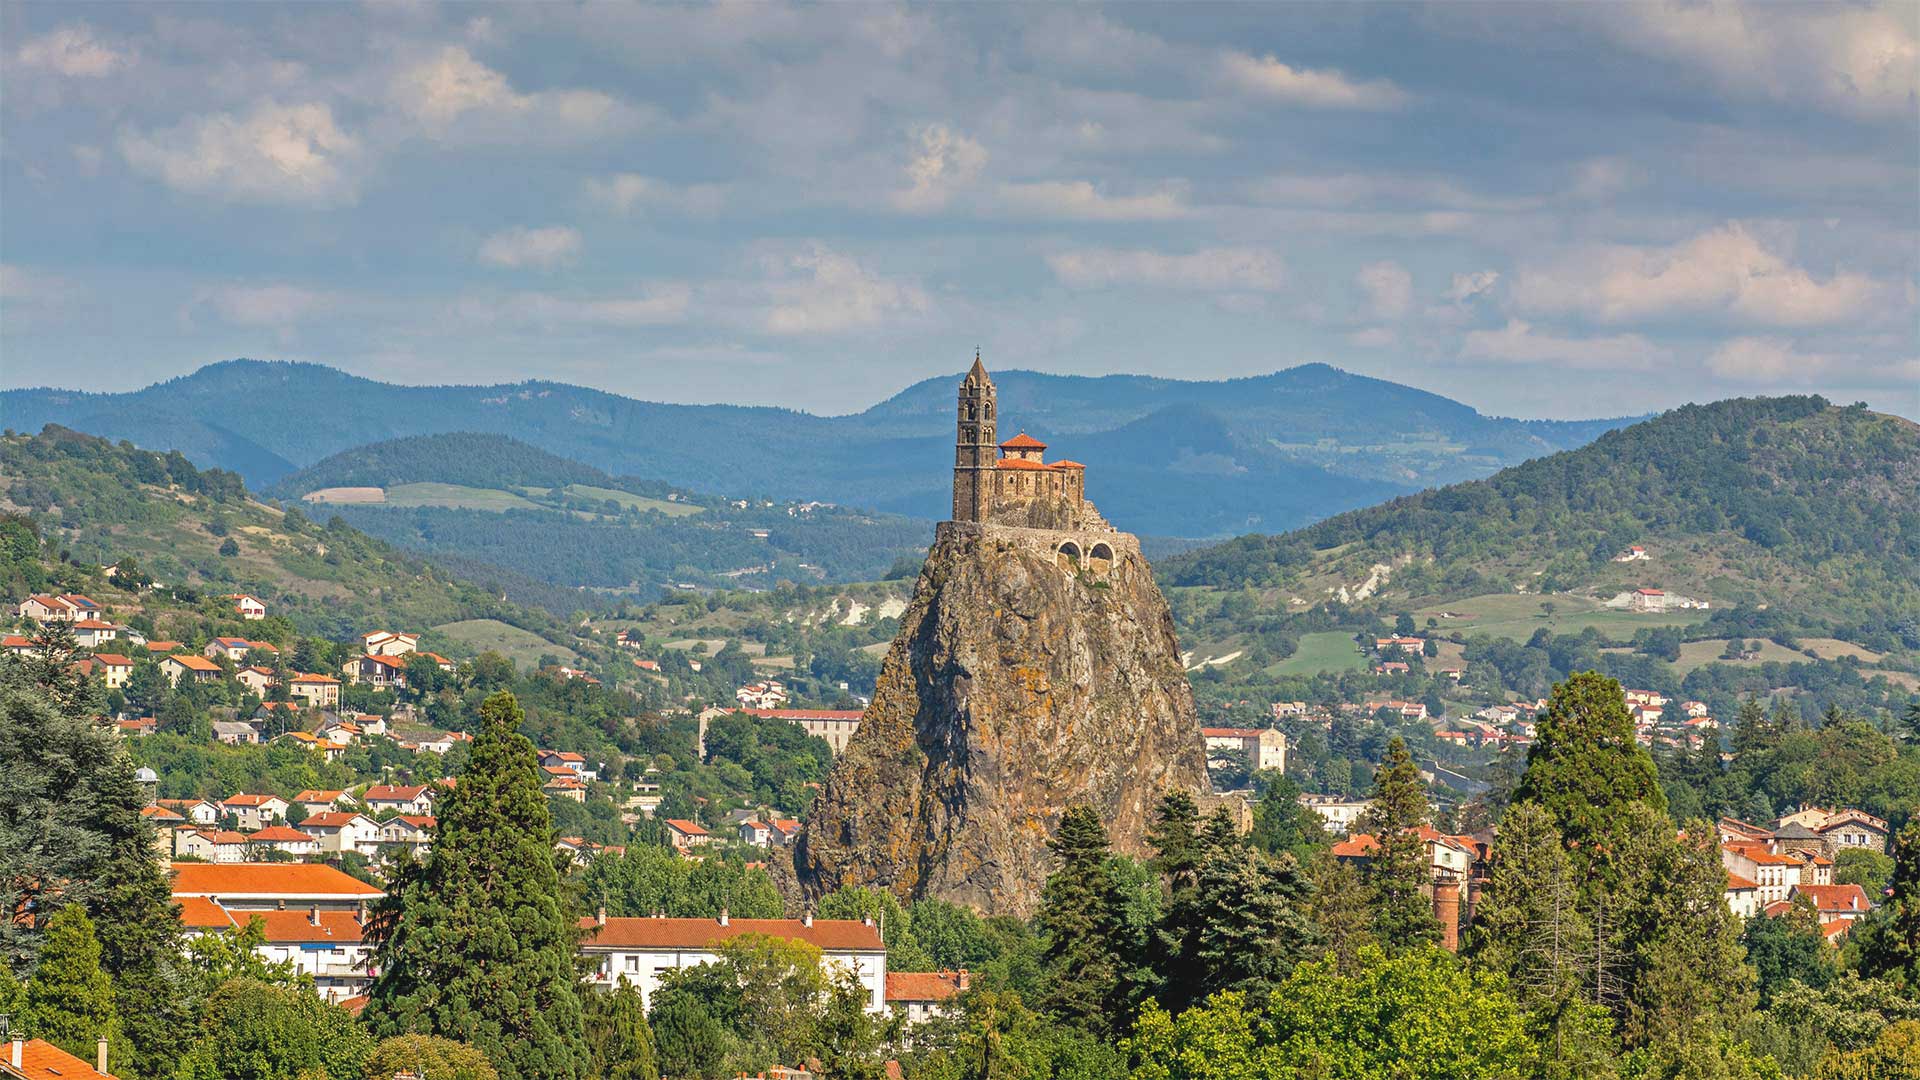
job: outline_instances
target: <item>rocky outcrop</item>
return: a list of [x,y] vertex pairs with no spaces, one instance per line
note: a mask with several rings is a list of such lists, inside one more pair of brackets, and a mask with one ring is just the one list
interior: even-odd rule
[[802,884],[814,896],[846,884],[886,887],[905,899],[937,897],[995,913],[1031,914],[1050,866],[1045,843],[1066,807],[1084,803],[1098,808],[1118,851],[1141,855],[1152,807],[1166,789],[1205,789],[1204,751],[1169,612],[1132,537],[1111,532],[1113,559],[1077,561],[1058,553],[1062,537],[1042,530],[949,522],[941,525],[884,666],[874,700],[808,816],[794,859]]

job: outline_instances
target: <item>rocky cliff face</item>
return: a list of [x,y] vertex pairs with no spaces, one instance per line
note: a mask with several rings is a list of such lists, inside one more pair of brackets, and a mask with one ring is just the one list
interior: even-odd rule
[[1128,536],[1113,561],[1078,566],[1055,554],[1059,539],[1034,530],[946,523],[940,529],[883,668],[875,698],[811,812],[794,858],[801,882],[815,896],[845,884],[889,887],[904,899],[933,896],[996,913],[1031,914],[1050,866],[1044,843],[1066,807],[1085,802],[1099,809],[1118,851],[1141,855],[1151,808],[1168,788],[1205,789],[1204,750],[1167,605]]

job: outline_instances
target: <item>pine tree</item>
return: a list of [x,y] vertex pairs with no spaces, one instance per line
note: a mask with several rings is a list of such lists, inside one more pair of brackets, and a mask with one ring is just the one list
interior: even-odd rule
[[443,799],[434,846],[425,861],[401,873],[368,928],[377,949],[377,971],[364,1017],[376,1035],[432,1034],[470,1043],[486,1053],[504,1080],[557,1080],[587,1077],[591,1066],[573,968],[579,930],[557,873],[550,816],[531,742],[518,731],[524,715],[513,695],[503,691],[490,696],[480,708],[481,727],[471,746],[467,765]]
[[1595,672],[1577,674],[1553,688],[1546,715],[1540,720],[1515,801],[1538,803],[1548,811],[1585,877],[1595,866],[1603,866],[1621,828],[1625,809],[1637,804],[1664,811],[1666,803],[1651,756],[1636,741],[1634,727],[1618,682]]
[[1514,806],[1503,820],[1492,855],[1490,877],[1478,911],[1478,957],[1489,967],[1505,975],[1523,1007],[1530,1009],[1562,999],[1578,990],[1583,982],[1581,973],[1591,952],[1591,929],[1577,907],[1578,892],[1568,854],[1549,813],[1535,803]]
[[1041,998],[1045,1008],[1063,1021],[1093,1032],[1102,1032],[1116,1017],[1107,1010],[1122,996],[1121,974],[1128,961],[1115,942],[1120,915],[1113,879],[1108,866],[1109,850],[1107,834],[1095,810],[1082,804],[1067,809],[1049,845],[1058,865],[1045,884],[1035,926],[1044,939],[1042,963],[1048,984]]
[[1373,910],[1373,936],[1390,948],[1408,947],[1438,940],[1439,928],[1426,889],[1430,887],[1433,873],[1428,845],[1419,833],[1427,819],[1428,807],[1425,789],[1404,740],[1397,736],[1390,741],[1387,753],[1376,773],[1371,805],[1360,825],[1374,837],[1375,845],[1361,874],[1370,891]]
[[46,940],[24,994],[24,1028],[33,1037],[40,1038],[90,1061],[99,1037],[114,1038],[117,1028],[113,989],[109,976],[101,967],[101,950],[92,922],[81,905],[75,903],[62,908],[48,923]]
[[1312,884],[1308,908],[1308,913],[1329,956],[1333,957],[1341,970],[1350,970],[1357,962],[1361,949],[1374,944],[1371,929],[1372,901],[1367,885],[1352,865],[1324,851],[1317,854],[1309,865],[1309,877]]

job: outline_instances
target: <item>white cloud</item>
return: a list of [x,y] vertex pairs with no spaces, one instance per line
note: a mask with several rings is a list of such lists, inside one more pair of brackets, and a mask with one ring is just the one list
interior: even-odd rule
[[926,211],[944,206],[955,190],[972,184],[988,162],[988,152],[980,143],[941,124],[929,124],[913,132],[910,156],[904,171],[909,187],[892,195],[895,206],[907,211]]
[[388,96],[394,106],[436,136],[567,138],[607,133],[637,124],[641,112],[599,91],[572,89],[522,93],[515,90],[505,75],[483,64],[462,46],[449,45],[430,58],[403,69],[392,78]]
[[1406,269],[1391,259],[1366,265],[1356,274],[1356,282],[1367,294],[1369,306],[1375,317],[1386,320],[1395,320],[1404,316],[1411,307],[1413,287],[1412,277]]
[[122,155],[133,169],[153,176],[178,190],[255,203],[324,204],[351,202],[357,195],[360,142],[336,126],[330,105],[319,103],[286,106],[264,101],[243,116],[223,113],[190,118],[172,129],[151,133],[123,132],[117,142]]
[[1463,304],[1474,298],[1485,294],[1495,286],[1501,277],[1497,271],[1489,270],[1453,274],[1447,295],[1448,299],[1455,304]]
[[761,324],[768,333],[785,336],[827,334],[869,328],[924,314],[932,307],[929,298],[916,282],[888,280],[858,264],[854,259],[818,246],[777,261],[770,267],[785,278],[770,285],[771,304]]
[[1124,221],[1167,220],[1185,217],[1190,213],[1182,187],[1168,187],[1141,195],[1123,196],[1108,195],[1087,181],[1038,181],[1040,182],[1003,184],[1000,189],[1001,202],[1006,209],[1018,215],[1090,221]]
[[1774,337],[1743,336],[1726,341],[1709,356],[1706,366],[1713,374],[1734,381],[1764,384],[1796,383],[1805,384],[1840,378],[1895,386],[1920,384],[1920,359],[1869,358],[1853,355],[1801,351],[1792,341]]
[[1059,280],[1072,287],[1143,286],[1156,288],[1246,293],[1279,291],[1286,282],[1286,263],[1277,253],[1260,248],[1222,248],[1202,249],[1188,254],[1170,254],[1148,250],[1106,249],[1082,249],[1047,255],[1047,264]]
[[70,24],[23,42],[14,54],[15,62],[24,67],[44,70],[71,77],[99,77],[107,75],[127,63],[128,57],[100,42],[86,24]]
[[493,267],[551,269],[575,261],[582,248],[582,236],[575,228],[561,226],[534,229],[515,227],[490,235],[481,244],[477,255],[481,262]]
[[1670,358],[1669,352],[1637,334],[1590,338],[1570,338],[1535,332],[1530,324],[1514,318],[1501,329],[1472,331],[1466,335],[1461,352],[1462,358],[1518,364],[1534,364],[1575,369],[1626,370],[1644,370]]
[[331,308],[336,300],[330,294],[290,285],[268,285],[264,286],[224,286],[203,290],[198,299],[209,306],[225,321],[234,325],[260,327],[283,327],[308,319]]
[[454,314],[462,322],[526,324],[544,327],[591,326],[629,328],[673,324],[685,321],[691,306],[692,288],[680,283],[661,283],[628,294],[608,297],[563,296],[544,292],[523,292],[500,296],[465,297],[455,305]]
[[1893,5],[1835,4],[1797,6],[1692,0],[1684,3],[1603,5],[1587,9],[1605,31],[1637,50],[1705,70],[1723,89],[1767,100],[1855,114],[1911,121],[1914,99],[1920,92],[1920,46],[1910,20]]
[[1671,247],[1655,248],[1616,246],[1577,253],[1553,265],[1522,269],[1515,278],[1514,297],[1523,310],[1580,312],[1611,323],[1683,313],[1717,313],[1764,325],[1809,326],[1837,323],[1863,312],[1879,290],[1870,277],[1838,271],[1824,283],[1769,249],[1742,224],[1732,223]]
[[1229,81],[1242,89],[1270,98],[1310,107],[1373,110],[1395,109],[1406,103],[1409,96],[1388,80],[1356,82],[1337,70],[1314,70],[1291,67],[1272,56],[1258,57],[1229,50],[1221,56],[1221,69]]
[[609,176],[589,179],[584,186],[590,199],[620,214],[630,214],[643,207],[665,207],[697,215],[709,215],[719,212],[726,200],[725,188],[716,184],[675,185],[659,179],[635,173],[617,173]]

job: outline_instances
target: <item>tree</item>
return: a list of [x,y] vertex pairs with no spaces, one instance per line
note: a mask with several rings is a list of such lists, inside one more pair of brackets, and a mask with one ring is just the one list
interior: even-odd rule
[[622,978],[617,988],[608,993],[588,996],[585,1010],[585,1033],[592,1055],[593,1075],[601,1080],[658,1080],[659,1074],[653,1039],[638,990]]
[[1273,857],[1250,848],[1237,837],[1208,845],[1202,857],[1191,913],[1192,930],[1183,943],[1190,954],[1183,968],[1191,982],[1167,987],[1169,1007],[1181,1007],[1225,990],[1241,993],[1260,1005],[1297,964],[1316,952],[1321,936],[1304,909],[1309,885],[1292,854]]
[[1920,1020],[1908,1020],[1888,1025],[1871,1046],[1846,1053],[1835,1053],[1823,1060],[1813,1074],[1813,1080],[1852,1080],[1864,1077],[1920,1076]]
[[1833,878],[1836,884],[1859,884],[1870,897],[1882,896],[1892,880],[1894,861],[1890,856],[1865,848],[1850,848],[1841,851],[1835,856]]
[[[1810,926],[1797,912],[1773,916],[1759,916],[1748,920],[1739,938],[1748,961],[1756,970],[1762,1003],[1769,1002],[1777,992],[1796,982],[1817,990],[1828,984],[1836,974],[1833,951],[1821,931],[1816,909]],[[1810,899],[1801,893],[1795,897],[1795,906],[1813,907]]]
[[72,669],[0,658],[0,908],[31,916],[0,920],[0,960],[23,972],[36,954],[48,918],[71,903],[82,903],[93,922],[102,966],[113,983],[119,1023],[129,1047],[119,1057],[130,1074],[154,1075],[169,1067],[188,1018],[173,976],[181,930],[162,868],[153,858],[154,828],[139,812],[148,804],[123,741],[110,727],[96,723],[98,684],[89,679],[74,684]]
[[1125,1075],[1126,1061],[1115,1044],[1073,1027],[1058,1024],[1026,1007],[1017,993],[981,988],[959,997],[953,1015],[933,1019],[913,1032],[918,1061],[911,1064],[908,1074],[918,1080],[1104,1080]]
[[1604,863],[1619,834],[1625,809],[1638,803],[1664,812],[1666,804],[1652,759],[1638,743],[1619,683],[1595,672],[1577,674],[1553,688],[1546,714],[1540,721],[1514,801],[1538,803],[1547,810],[1562,838],[1569,844],[1583,878]]
[[1890,881],[1891,894],[1887,903],[1868,920],[1871,931],[1862,947],[1860,962],[1862,974],[1889,976],[1912,992],[1920,986],[1920,817],[1908,822],[1896,835],[1892,853],[1894,865]]
[[346,1010],[321,1000],[309,990],[283,988],[241,978],[222,985],[206,1000],[199,1027],[199,1037],[174,1072],[174,1080],[308,1080],[315,1077],[358,1077],[366,1075],[366,1064],[374,1044]]
[[46,941],[24,993],[24,1029],[31,1034],[90,1061],[98,1038],[115,1039],[118,1027],[111,980],[101,966],[101,947],[95,935],[94,923],[80,904],[68,904],[48,922]]
[[1370,927],[1372,900],[1367,884],[1350,864],[1323,851],[1315,856],[1309,868],[1312,887],[1308,912],[1325,945],[1328,954],[1344,967],[1356,963],[1361,949],[1374,943]]
[[1058,865],[1044,884],[1041,908],[1034,921],[1045,942],[1042,962],[1049,979],[1044,1008],[1061,1020],[1092,1032],[1103,1032],[1116,1018],[1113,1008],[1122,995],[1121,976],[1129,961],[1119,943],[1120,905],[1108,861],[1108,837],[1095,809],[1081,804],[1067,809],[1049,845]]
[[[373,1048],[365,1069],[366,1080],[386,1080],[403,1073],[432,1080],[497,1080],[498,1074],[484,1054],[474,1047],[451,1040],[429,1035],[401,1035],[382,1040]],[[603,1072],[596,1074],[606,1079],[638,1077],[643,1074]],[[646,1079],[657,1080],[657,1073]]]
[[1323,820],[1318,813],[1299,803],[1300,789],[1294,782],[1282,776],[1275,776],[1268,784],[1253,812],[1253,824],[1248,838],[1253,847],[1270,855],[1289,853],[1303,863],[1327,843]]
[[426,859],[403,870],[372,918],[368,932],[377,950],[378,971],[364,1016],[371,1030],[381,1036],[415,1033],[436,1034],[480,1047],[505,1080],[585,1078],[590,1068],[573,968],[579,930],[557,872],[550,816],[532,744],[518,729],[525,715],[511,692],[490,695],[480,708],[481,725],[456,784],[442,797],[435,845]]
[[1425,789],[1404,740],[1395,735],[1376,774],[1371,806],[1360,824],[1374,837],[1374,848],[1364,864],[1362,876],[1370,891],[1373,908],[1373,935],[1388,947],[1408,947],[1437,940],[1439,930],[1426,889],[1430,886],[1433,872],[1427,843],[1419,833],[1429,813]]

